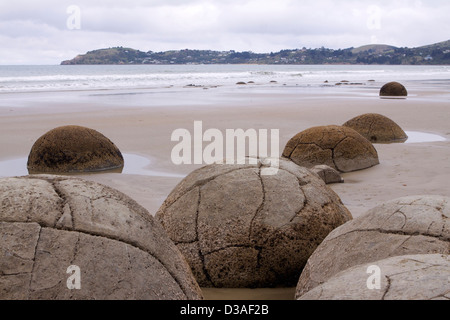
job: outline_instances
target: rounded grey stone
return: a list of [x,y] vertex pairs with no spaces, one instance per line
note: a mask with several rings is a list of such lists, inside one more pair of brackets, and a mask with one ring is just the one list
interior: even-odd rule
[[[202,299],[202,294],[185,259],[167,235],[161,225],[142,207],[129,197],[118,191],[96,183],[74,178],[42,175],[0,179],[0,284],[0,299],[62,300],[71,299],[86,299],[105,300],[120,299],[145,300]],[[69,289],[67,282],[71,274],[67,273],[69,266],[79,266],[81,289]]]
[[302,272],[297,285],[296,296],[301,296],[315,287],[325,282],[334,275],[353,266],[380,260],[395,256],[418,254],[450,254],[450,198],[442,196],[424,195],[405,197],[386,202],[370,210],[365,214],[337,228],[327,236],[311,256]]
[[397,256],[370,263],[352,267],[335,275],[322,284],[301,296],[297,300],[450,300],[450,256],[439,254],[425,254],[423,255],[415,255]]

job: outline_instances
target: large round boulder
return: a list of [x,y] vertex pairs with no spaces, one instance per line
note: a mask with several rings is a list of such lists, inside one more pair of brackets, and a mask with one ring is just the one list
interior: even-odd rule
[[407,90],[401,83],[397,82],[389,82],[382,86],[380,90],[380,96],[383,97],[406,97],[408,94]]
[[0,299],[63,300],[72,299],[91,300],[161,300],[202,299],[202,294],[185,259],[157,221],[142,207],[125,195],[115,190],[97,183],[66,177],[40,175],[0,179]]
[[41,173],[64,173],[91,172],[118,169],[123,168],[124,164],[123,156],[117,146],[102,134],[95,130],[89,128],[78,126],[70,125],[56,128],[51,130],[39,138],[33,145],[28,158],[27,168],[30,174]]
[[301,296],[298,300],[450,300],[450,256],[439,254],[424,254],[422,255],[410,255],[393,257],[367,264],[355,266],[337,274],[324,283]]
[[372,143],[357,132],[350,128],[341,126],[332,125],[324,126],[314,127],[301,132],[288,141],[283,152],[283,157],[291,160],[297,164],[304,167],[311,168],[317,165],[326,165],[341,172],[350,172],[365,169],[379,164],[378,154]]
[[315,174],[286,160],[279,160],[276,170],[265,172],[269,167],[264,163],[236,165],[217,164],[209,165],[194,171],[175,187],[156,214],[156,218],[160,221],[172,239],[187,259],[200,286],[205,287],[258,287],[295,286],[301,271],[308,258],[325,237],[335,228],[350,220],[352,216],[335,193]]
[[351,128],[359,133],[373,143],[389,143],[404,142],[408,139],[407,135],[399,125],[392,120],[382,115],[374,113],[368,113],[356,117],[346,122],[343,126]]
[[295,297],[299,297],[308,291],[326,281],[335,274],[353,266],[372,262],[395,256],[418,254],[431,254],[435,253],[450,254],[450,198],[441,196],[409,196],[384,203],[370,210],[365,214],[337,228],[331,232],[310,257],[299,279]]

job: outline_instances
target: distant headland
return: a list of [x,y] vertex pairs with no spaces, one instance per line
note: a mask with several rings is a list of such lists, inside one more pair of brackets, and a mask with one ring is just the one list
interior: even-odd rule
[[149,51],[145,52],[131,48],[117,47],[94,50],[77,56],[70,60],[62,61],[60,65],[128,65],[132,64],[139,65],[145,64],[156,65],[161,64],[165,65],[170,64],[246,64],[301,65],[322,64],[399,65],[450,65],[450,40],[442,42],[414,48],[400,47],[385,45],[368,45],[356,48],[338,49],[319,48],[313,49],[290,49],[267,53],[256,53],[249,51],[239,52],[233,51],[193,50],[189,49],[158,52]]

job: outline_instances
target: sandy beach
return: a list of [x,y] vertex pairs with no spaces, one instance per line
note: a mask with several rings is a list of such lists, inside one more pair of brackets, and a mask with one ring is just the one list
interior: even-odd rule
[[[306,88],[284,87],[280,85],[268,87],[248,86],[243,88],[184,88],[157,94],[150,90],[134,90],[132,94],[128,92],[105,92],[13,93],[0,95],[0,162],[26,158],[33,144],[41,135],[58,126],[73,124],[92,128],[102,133],[115,143],[123,153],[137,155],[151,161],[143,168],[138,168],[132,173],[108,173],[81,175],[84,179],[97,181],[122,191],[154,214],[167,196],[183,177],[202,165],[174,165],[171,160],[171,151],[177,142],[170,141],[172,132],[180,127],[193,132],[194,121],[202,121],[204,129],[215,128],[223,132],[227,129],[280,129],[280,155],[288,140],[299,132],[314,126],[335,124],[339,125],[356,116],[366,113],[379,113],[392,119],[406,131],[437,134],[447,141],[411,142],[396,144],[375,144],[381,165],[361,171],[344,174],[345,183],[331,185],[355,218],[385,201],[408,195],[437,195],[450,196],[450,93],[439,87],[429,86],[425,88],[406,83],[410,94],[407,99],[379,99],[378,94],[379,83],[374,83],[369,86]],[[228,297],[248,299],[292,299],[294,289],[288,288],[267,290],[240,290],[240,296],[236,296],[236,291],[214,289],[204,290],[206,299],[224,299]],[[12,170],[2,170],[0,177],[18,175]]]

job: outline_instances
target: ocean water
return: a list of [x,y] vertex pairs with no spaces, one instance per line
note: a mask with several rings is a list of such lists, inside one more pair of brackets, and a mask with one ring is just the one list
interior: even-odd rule
[[331,86],[338,82],[345,80],[355,83],[367,84],[374,80],[378,82],[401,81],[411,83],[418,82],[432,86],[450,86],[450,66],[393,66],[327,65],[105,65],[77,65],[73,66],[48,65],[44,66],[0,66],[0,93],[41,92],[49,91],[54,92],[71,90],[76,91],[128,89],[140,89],[163,90],[169,88],[179,88],[197,86],[211,87],[216,86],[235,86],[238,81],[256,85],[281,84],[287,86],[310,87]]

